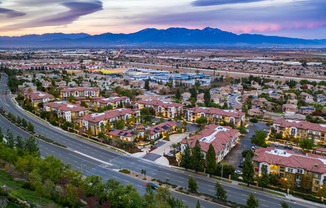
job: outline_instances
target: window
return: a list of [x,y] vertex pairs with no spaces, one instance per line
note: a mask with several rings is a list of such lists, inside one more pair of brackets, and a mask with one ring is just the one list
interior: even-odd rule
[[284,167],[280,167],[280,172],[284,172]]
[[320,179],[320,174],[316,173],[314,174],[314,178],[316,178]]
[[293,169],[292,168],[288,168],[287,172],[293,173]]
[[319,185],[319,180],[315,180],[315,184],[318,185]]
[[321,136],[324,137],[325,135],[325,133],[321,133]]
[[280,177],[284,177],[284,173],[280,173],[280,175],[279,173]]
[[303,170],[302,169],[298,169],[297,172],[298,173],[303,174]]
[[304,133],[306,133],[306,130],[304,130]]
[[318,187],[314,187],[314,191],[318,191]]

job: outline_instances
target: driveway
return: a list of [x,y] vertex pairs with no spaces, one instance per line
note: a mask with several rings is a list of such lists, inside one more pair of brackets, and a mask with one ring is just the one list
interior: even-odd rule
[[242,151],[249,149],[252,149],[250,148],[254,145],[249,141],[251,141],[251,137],[254,135],[256,130],[262,130],[266,128],[267,127],[265,123],[262,123],[258,122],[258,123],[248,126],[249,133],[244,137],[241,137],[240,140],[239,144],[236,145],[224,159],[224,162],[228,164],[232,165],[237,169],[242,169],[238,167],[242,158],[242,154],[241,156]]

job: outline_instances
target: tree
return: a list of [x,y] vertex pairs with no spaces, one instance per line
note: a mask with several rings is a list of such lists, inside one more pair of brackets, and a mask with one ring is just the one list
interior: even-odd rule
[[147,79],[146,81],[145,79],[145,84],[144,88],[148,91],[150,90],[149,81],[149,79]]
[[175,97],[177,100],[181,100],[182,98],[180,88],[177,88],[175,95]]
[[28,131],[33,132],[34,132],[34,127],[32,123],[30,122],[28,122]]
[[146,177],[146,169],[141,169],[141,174],[145,175],[144,176],[145,179]]
[[196,208],[200,208],[201,206],[199,200],[197,200]]
[[4,137],[1,127],[0,128],[0,144],[3,140],[3,136]]
[[30,154],[36,157],[40,157],[40,151],[38,145],[38,141],[35,139],[36,138],[31,136],[31,137],[25,139],[25,150]]
[[268,134],[268,133],[262,130],[260,130],[256,131],[256,134],[251,137],[251,143],[261,147],[267,147],[266,140],[265,140]]
[[23,117],[22,122],[22,126],[26,128],[27,126],[27,122]]
[[76,205],[79,199],[78,195],[78,191],[77,187],[73,186],[75,185],[69,184],[68,184],[65,189],[65,195],[64,200],[66,204],[70,207],[76,207]]
[[211,102],[211,98],[210,91],[208,88],[206,91],[205,89],[204,96],[204,102],[206,107],[209,107]]
[[191,93],[190,99],[195,100],[193,101],[197,101],[197,94],[198,96],[196,88],[192,87],[194,88],[190,88],[190,95]]
[[201,126],[205,126],[206,125],[208,121],[206,117],[201,116],[200,118],[196,119],[196,121],[195,122]]
[[201,147],[199,142],[197,139],[195,146],[192,150],[192,167],[196,172],[196,173],[201,170],[202,170],[203,164],[203,160],[204,156],[201,150]]
[[216,182],[215,188],[216,192],[216,197],[219,199],[225,200],[227,199],[227,195],[226,195],[227,193],[225,189],[223,187],[219,182]]
[[267,172],[267,167],[266,165],[262,165],[261,171],[261,175],[258,180],[258,184],[261,188],[262,186],[262,189],[267,187],[270,182],[270,178],[268,173]]
[[14,137],[12,133],[9,129],[7,129],[7,133],[6,138],[7,142],[6,144],[8,147],[13,149],[15,146],[15,142]]
[[242,151],[242,153],[241,153],[243,158],[245,158],[247,154],[250,154],[251,158],[254,156],[254,152],[250,149]]
[[259,207],[259,199],[256,199],[254,195],[255,194],[250,193],[249,197],[247,201],[247,204],[248,208],[254,208]]
[[246,181],[247,185],[248,187],[250,183],[254,181],[254,174],[255,174],[254,170],[254,166],[252,162],[252,160],[249,153],[248,155],[247,153],[245,160],[243,164],[242,173],[243,171],[242,177],[245,183]]
[[255,116],[253,119],[252,117],[249,121],[253,123],[257,123],[258,121],[258,120]]
[[216,159],[216,153],[214,148],[212,144],[211,145],[210,143],[209,148],[206,155],[206,169],[208,174],[214,174],[215,171],[217,166]]
[[186,169],[186,170],[190,168],[192,168],[192,160],[190,152],[190,148],[188,144],[186,144],[186,146],[181,156],[181,166],[185,167]]
[[284,208],[291,208],[286,202],[282,201],[281,203],[281,207]]
[[115,128],[116,128],[120,130],[122,130],[123,129],[125,125],[125,121],[123,119],[119,119],[121,120],[115,121]]
[[196,182],[195,178],[191,177],[189,177],[188,182],[188,188],[190,192],[196,193],[198,188],[197,182]]
[[312,149],[314,146],[314,144],[312,140],[310,139],[303,138],[301,142],[300,143],[300,147],[303,149]]
[[67,99],[69,102],[74,103],[76,102],[76,100],[74,96],[72,95],[70,95]]
[[269,174],[270,182],[270,184],[276,186],[280,184],[280,180],[279,182],[280,176],[276,174]]

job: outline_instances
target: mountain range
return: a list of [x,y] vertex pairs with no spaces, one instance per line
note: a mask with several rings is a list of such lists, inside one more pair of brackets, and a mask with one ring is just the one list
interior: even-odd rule
[[0,48],[91,48],[122,47],[222,47],[306,47],[326,47],[326,39],[315,39],[315,40],[262,35],[256,34],[242,34],[238,35],[233,33],[220,30],[220,29],[207,27],[201,30],[199,29],[175,28],[163,29],[148,28],[134,33],[126,34],[121,34],[105,33],[98,35],[91,35],[84,33],[67,34],[61,33],[50,33],[39,35],[33,35],[15,36],[11,37],[7,36],[0,36]]

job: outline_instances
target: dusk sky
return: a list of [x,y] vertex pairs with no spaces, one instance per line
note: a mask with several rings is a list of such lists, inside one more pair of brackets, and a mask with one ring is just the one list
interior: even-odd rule
[[326,39],[326,0],[0,0],[0,36],[11,35],[38,34],[58,32],[69,33],[82,33],[97,34],[109,32],[118,33],[128,33],[147,28],[155,28],[162,29],[173,27],[200,28],[211,27],[237,33],[252,33],[314,39]]

